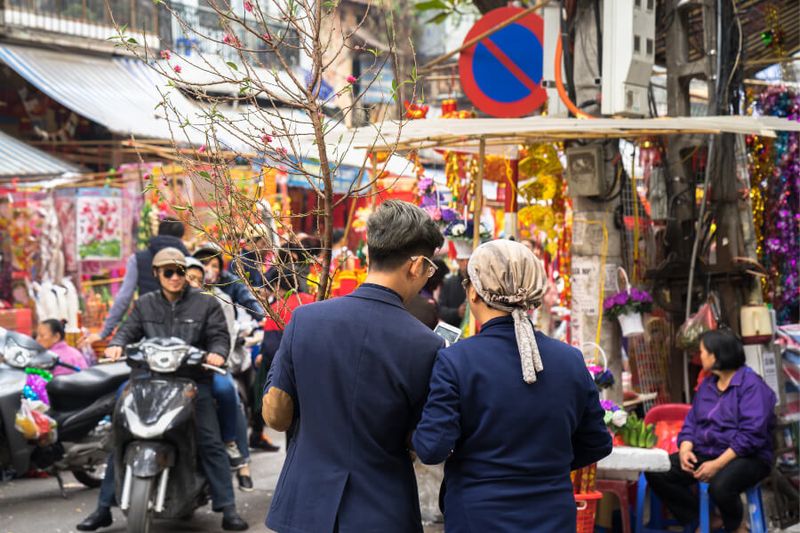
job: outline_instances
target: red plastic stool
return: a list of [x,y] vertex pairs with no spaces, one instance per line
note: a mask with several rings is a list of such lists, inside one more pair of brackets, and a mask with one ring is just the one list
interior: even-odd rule
[[622,533],[632,533],[631,526],[631,514],[629,492],[629,482],[624,480],[618,480],[596,479],[596,491],[603,493],[612,493],[616,495],[619,501],[620,507],[620,512],[622,523]]

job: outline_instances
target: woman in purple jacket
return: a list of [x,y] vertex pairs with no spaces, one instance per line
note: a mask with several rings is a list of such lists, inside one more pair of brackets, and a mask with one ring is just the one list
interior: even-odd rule
[[665,473],[646,474],[649,484],[678,520],[688,525],[696,522],[699,514],[699,499],[691,490],[698,481],[709,482],[709,492],[721,515],[712,526],[712,530],[724,526],[726,531],[744,533],[748,530],[743,522],[743,511],[740,494],[766,477],[772,468],[772,428],[774,424],[776,396],[759,375],[745,365],[745,355],[741,342],[731,333],[720,331],[708,331],[701,339],[700,351],[703,368],[713,374],[700,385],[678,438],[680,452],[671,456],[672,469]]

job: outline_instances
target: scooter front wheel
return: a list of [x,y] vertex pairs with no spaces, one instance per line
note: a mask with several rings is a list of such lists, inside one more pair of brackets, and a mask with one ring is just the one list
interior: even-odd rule
[[149,533],[152,520],[152,507],[151,503],[155,478],[143,478],[133,477],[131,485],[129,509],[127,515],[127,529],[128,533]]

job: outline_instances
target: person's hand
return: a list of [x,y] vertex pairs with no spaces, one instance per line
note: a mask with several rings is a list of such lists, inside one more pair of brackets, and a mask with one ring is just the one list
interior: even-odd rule
[[697,458],[693,452],[690,448],[681,448],[679,453],[680,463],[682,470],[694,474],[695,472],[695,466],[697,462]]
[[709,482],[722,468],[721,462],[717,459],[717,460],[708,461],[699,466],[694,473],[695,479],[705,482]]
[[88,348],[92,348],[93,344],[102,340],[102,338],[99,334],[95,333],[84,334],[79,340],[78,343],[78,347],[82,349]]
[[255,366],[260,368],[263,358],[262,354],[260,354],[256,357],[255,362]]
[[213,353],[209,353],[206,359],[206,363],[212,366],[221,367],[225,362],[225,358],[219,354]]
[[118,360],[122,356],[123,352],[123,346],[108,346],[105,351],[105,357],[114,361]]
[[465,301],[458,309],[458,316],[463,319],[465,315],[466,311],[466,307],[467,305]]

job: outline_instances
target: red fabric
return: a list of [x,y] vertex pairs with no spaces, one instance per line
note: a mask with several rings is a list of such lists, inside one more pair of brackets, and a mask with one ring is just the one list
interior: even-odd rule
[[284,299],[278,299],[270,306],[273,312],[279,316],[284,325],[284,327],[280,326],[274,319],[269,316],[265,319],[264,327],[265,331],[282,331],[286,324],[290,322],[292,314],[297,307],[311,303],[315,301],[314,297],[306,293],[295,293]]

